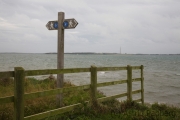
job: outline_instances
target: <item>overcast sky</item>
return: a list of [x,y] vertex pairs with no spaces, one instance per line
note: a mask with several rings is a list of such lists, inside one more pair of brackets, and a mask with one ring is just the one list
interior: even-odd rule
[[79,23],[75,29],[65,29],[65,52],[108,52],[119,53],[121,48],[122,53],[131,53],[162,54],[176,54],[180,53],[180,0],[0,0],[0,52],[12,52],[35,53],[57,52],[57,30],[48,30],[45,26],[48,21],[57,20],[58,12],[65,12],[65,18],[75,18]]

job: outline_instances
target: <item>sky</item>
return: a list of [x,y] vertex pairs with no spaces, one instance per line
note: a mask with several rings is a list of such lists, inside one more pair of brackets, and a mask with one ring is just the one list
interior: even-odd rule
[[65,33],[64,37],[65,43],[65,52],[76,52],[119,53],[121,47],[121,53],[134,54],[140,53],[143,54],[180,54],[180,0],[0,0],[0,52],[9,52],[32,53],[38,53],[57,52],[57,30],[48,30],[46,27],[47,22],[59,19],[58,18],[58,12],[65,12],[65,19],[75,18],[78,23],[75,29],[65,29]]

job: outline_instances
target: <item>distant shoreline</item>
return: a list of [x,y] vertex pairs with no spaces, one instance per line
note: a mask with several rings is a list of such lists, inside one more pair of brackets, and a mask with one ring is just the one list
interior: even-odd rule
[[[63,53],[66,54],[70,54],[83,55],[180,55],[180,54],[132,54],[124,53],[126,54],[114,53],[98,53],[84,52],[75,52],[73,53]],[[44,53],[47,54],[58,54],[56,53]]]
[[[180,55],[180,54],[134,54],[122,53],[124,54],[116,53],[102,53],[88,52],[74,52],[72,53],[65,53],[63,54],[68,54],[83,55]],[[0,54],[58,54],[56,52],[42,53],[25,53],[11,52],[0,52]]]

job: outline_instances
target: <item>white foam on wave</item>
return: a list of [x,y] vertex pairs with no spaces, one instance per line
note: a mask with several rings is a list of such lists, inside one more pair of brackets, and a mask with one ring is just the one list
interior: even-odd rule
[[100,74],[105,74],[105,72],[100,72]]
[[102,72],[98,72],[98,75],[102,76],[106,74],[105,73],[103,70]]
[[180,76],[180,73],[176,74],[174,75]]

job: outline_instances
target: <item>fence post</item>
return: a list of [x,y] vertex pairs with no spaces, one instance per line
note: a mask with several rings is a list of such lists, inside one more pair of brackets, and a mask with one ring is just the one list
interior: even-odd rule
[[91,66],[91,86],[90,84],[91,90],[91,96],[92,104],[93,106],[97,106],[97,67],[95,66]]
[[129,65],[127,65],[127,98],[128,102],[131,102],[132,100],[132,67]]
[[15,67],[14,69],[15,73],[14,82],[14,120],[23,120],[24,118],[24,82],[25,76],[24,69],[21,67]]
[[145,66],[141,65],[141,96],[142,104],[144,104],[144,78],[143,71],[144,67]]

